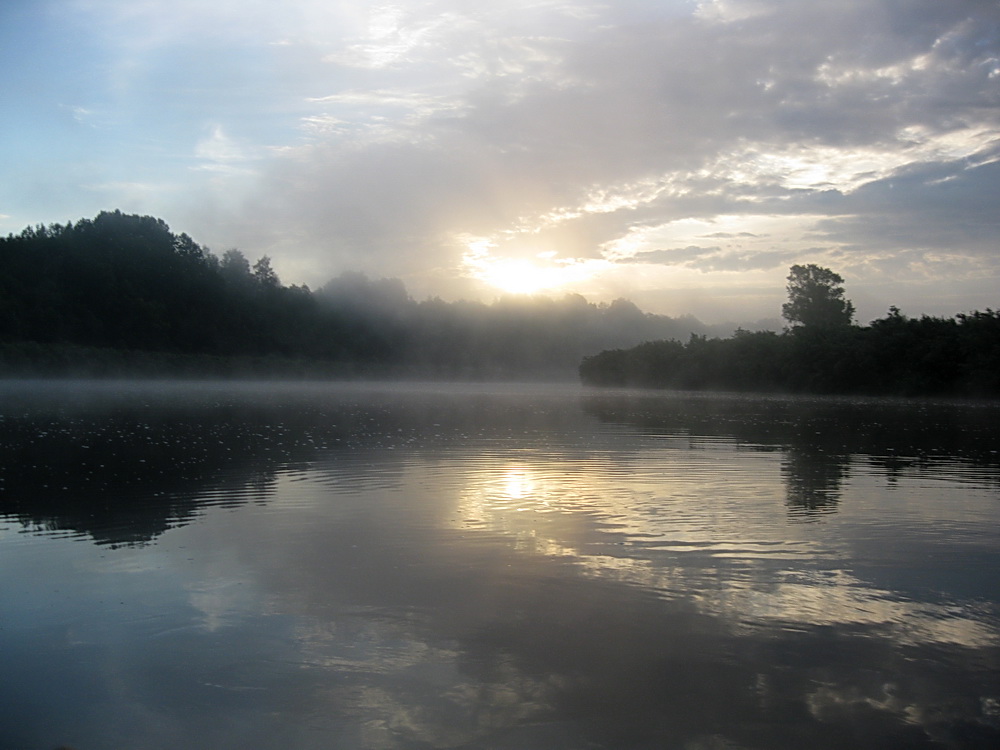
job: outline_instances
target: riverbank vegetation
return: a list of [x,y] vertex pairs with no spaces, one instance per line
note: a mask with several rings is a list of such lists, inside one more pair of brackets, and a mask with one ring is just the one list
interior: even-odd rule
[[885,317],[859,327],[839,274],[815,265],[792,266],[782,313],[789,326],[782,332],[707,327],[693,318],[646,314],[626,299],[596,305],[581,297],[503,297],[492,303],[411,299],[401,281],[345,272],[317,290],[282,283],[266,255],[252,263],[236,248],[217,256],[184,234],[174,234],[162,220],[114,211],[73,223],[34,227],[0,239],[0,376],[337,378],[400,377],[464,379],[571,378],[576,371],[584,383],[599,386],[899,395],[1000,396],[1000,313],[989,309],[947,318],[906,316],[893,306]]
[[596,305],[575,294],[557,300],[541,297],[504,297],[492,303],[411,299],[401,281],[347,272],[314,291],[305,286],[283,285],[266,255],[253,263],[235,248],[217,256],[184,234],[174,234],[161,219],[113,212],[72,223],[33,227],[0,240],[0,376],[160,377],[316,377],[573,378],[582,357],[605,349],[631,346],[646,340],[683,338],[714,332],[693,318],[650,315],[624,299]]
[[727,339],[692,334],[686,344],[675,340],[649,341],[631,348],[607,350],[583,360],[579,370],[583,383],[600,386],[873,395],[1000,397],[1000,312],[989,309],[949,318],[926,316],[911,319],[892,306],[887,315],[864,327],[853,324],[854,305],[844,298],[843,279],[828,269],[813,265],[792,267],[788,284],[789,299],[782,311],[790,326],[782,333],[739,330]]

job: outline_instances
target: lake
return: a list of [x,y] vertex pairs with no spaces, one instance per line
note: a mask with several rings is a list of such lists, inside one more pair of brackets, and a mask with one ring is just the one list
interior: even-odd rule
[[586,390],[575,385],[0,382],[0,745],[7,749],[160,749],[452,748],[529,749],[1000,748],[1000,406],[992,404]]

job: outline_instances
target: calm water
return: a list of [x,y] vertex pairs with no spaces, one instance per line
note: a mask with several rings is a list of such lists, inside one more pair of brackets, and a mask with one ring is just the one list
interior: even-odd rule
[[468,748],[515,749],[998,748],[1000,734],[1000,406],[596,391],[554,386],[191,384],[6,384],[0,391],[0,748],[46,750],[65,743],[80,749]]

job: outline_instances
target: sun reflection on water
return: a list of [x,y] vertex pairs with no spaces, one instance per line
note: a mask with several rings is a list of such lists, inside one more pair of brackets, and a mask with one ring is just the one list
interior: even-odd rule
[[507,469],[504,477],[505,485],[505,491],[508,498],[512,500],[522,500],[535,493],[535,483],[530,473],[526,470],[518,468]]
[[[591,463],[540,456],[523,457],[517,462],[485,467],[488,457],[478,456],[458,494],[455,527],[503,536],[519,553],[572,562],[581,574],[639,586],[664,598],[690,600],[705,614],[756,627],[861,625],[893,628],[902,643],[958,643],[977,648],[989,641],[991,630],[969,612],[936,604],[918,604],[849,573],[843,566],[849,552],[832,537],[796,524],[774,524],[775,513],[784,513],[785,493],[779,480],[780,456],[718,452],[694,466],[691,461],[672,465],[668,454],[629,466],[627,483],[619,472]],[[738,468],[753,476],[756,490],[742,493]],[[775,477],[773,492],[761,492],[764,465]],[[798,570],[804,563],[826,572],[807,577]]]

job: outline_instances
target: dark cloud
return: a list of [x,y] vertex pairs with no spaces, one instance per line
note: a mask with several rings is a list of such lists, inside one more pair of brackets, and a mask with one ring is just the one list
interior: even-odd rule
[[683,248],[665,249],[641,252],[630,258],[624,259],[624,263],[640,263],[674,265],[688,265],[707,255],[714,255],[722,252],[720,247],[707,247],[689,246]]
[[851,212],[850,216],[825,220],[817,226],[828,238],[851,247],[887,252],[902,248],[932,252],[955,252],[976,257],[995,257],[1000,229],[1000,215],[996,211],[996,188],[1000,181],[1000,160],[979,166],[971,166],[962,162],[922,164],[866,185],[844,200]]
[[[633,183],[649,178],[697,186],[698,172],[744,144],[756,143],[759,154],[781,149],[835,148],[849,161],[851,148],[869,148],[888,157],[906,146],[903,129],[921,129],[919,139],[956,131],[962,113],[993,121],[996,113],[983,109],[997,99],[991,64],[997,26],[974,21],[997,14],[985,3],[820,3],[804,5],[778,2],[747,18],[729,23],[694,17],[646,17],[641,27],[629,23],[630,4],[614,10],[586,36],[535,40],[532,52],[543,59],[531,77],[495,75],[473,80],[456,97],[456,106],[425,118],[414,131],[390,123],[392,138],[361,144],[336,140],[309,147],[278,163],[271,178],[285,186],[286,199],[322,232],[390,256],[412,245],[431,253],[448,230],[481,233],[503,231],[563,207],[581,210],[594,186],[615,186],[627,193]],[[781,170],[773,175],[755,174],[741,181],[723,178],[716,195],[700,209],[705,216],[731,202],[771,196]],[[612,212],[619,234],[631,224],[629,211]],[[655,210],[672,199],[668,190],[663,198],[638,202]],[[855,176],[861,183],[878,175],[870,170]],[[815,183],[820,190],[837,187],[829,180]]]
[[[694,246],[705,238],[723,242],[725,252],[702,269],[708,274],[812,257],[813,247],[863,266],[869,252],[904,263],[914,250],[942,250],[973,258],[994,275],[1000,268],[989,247],[995,236],[996,155],[1000,126],[1000,5],[982,0],[752,0],[676,3],[516,0],[485,6],[441,0],[406,7],[296,1],[278,10],[243,5],[149,2],[129,12],[99,0],[74,7],[106,45],[106,92],[63,104],[117,123],[113,148],[131,148],[121,129],[130,117],[156,142],[184,132],[189,156],[163,158],[159,184],[147,152],[124,150],[117,159],[64,167],[62,174],[93,173],[103,199],[118,195],[128,207],[156,213],[213,246],[240,245],[250,255],[270,254],[283,278],[317,284],[345,268],[457,284],[470,240],[485,242],[493,258],[529,258],[542,251],[560,260],[619,261],[630,252],[645,267],[661,248]],[[600,267],[591,288],[614,296],[656,287],[657,278],[621,276],[626,264],[615,262],[615,278],[601,287]],[[194,57],[189,54],[208,28],[225,30]],[[152,105],[171,103],[168,121]]]
[[706,247],[690,246],[683,248],[657,250],[640,253],[622,262],[644,264],[658,264],[691,268],[702,272],[768,270],[785,266],[796,258],[795,253],[778,251],[752,251],[724,250],[719,247]]

